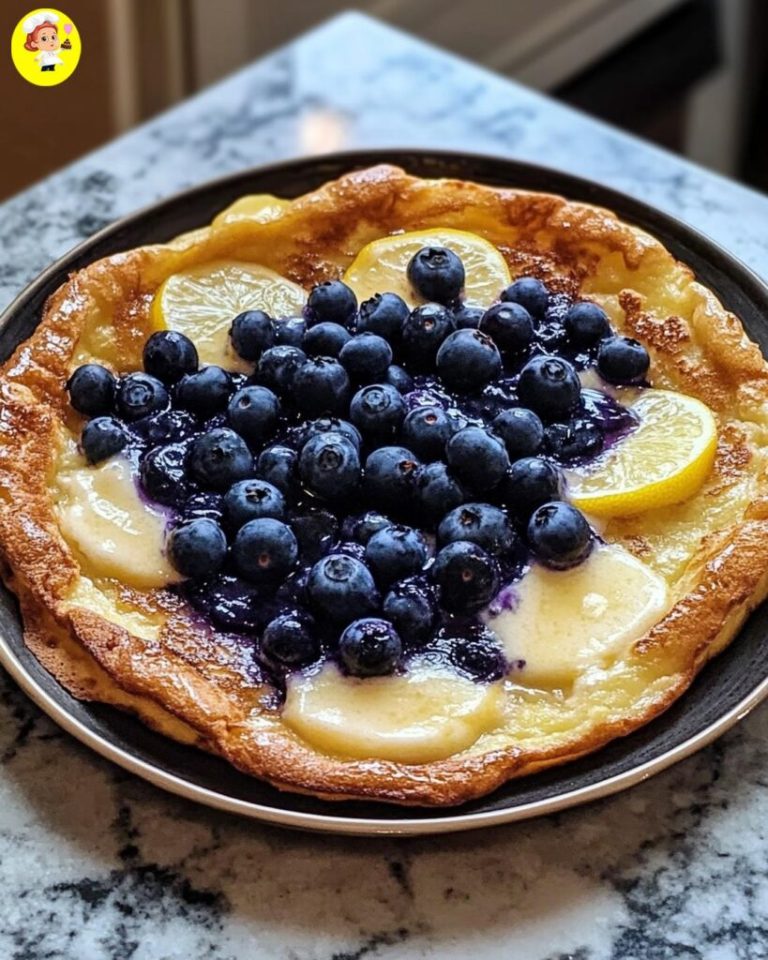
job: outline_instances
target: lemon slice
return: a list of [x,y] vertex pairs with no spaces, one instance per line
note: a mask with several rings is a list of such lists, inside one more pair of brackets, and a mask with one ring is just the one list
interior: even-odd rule
[[250,371],[251,365],[240,359],[232,349],[228,334],[233,318],[246,309],[261,309],[275,317],[295,315],[300,312],[306,300],[306,293],[303,288],[263,266],[239,261],[218,261],[195,267],[169,277],[158,290],[152,303],[152,317],[156,328],[178,330],[191,338],[196,345],[201,362],[205,364],[217,364],[231,370]]
[[406,272],[409,261],[423,246],[445,246],[462,258],[466,273],[465,299],[468,304],[486,307],[497,299],[502,291],[511,281],[509,270],[499,250],[488,241],[476,234],[449,228],[436,228],[384,237],[371,242],[363,248],[345,273],[344,280],[354,291],[360,303],[377,293],[393,292],[398,294],[411,306],[424,300],[414,291],[408,280]]
[[256,195],[247,195],[238,199],[214,218],[213,225],[229,224],[234,222],[249,221],[260,223],[267,223],[280,217],[285,209],[290,205],[290,201],[279,198],[269,194],[260,194]]
[[681,502],[693,496],[701,487],[711,470],[716,452],[717,426],[714,416],[705,404],[689,396],[670,391],[649,389],[630,406],[640,420],[636,430],[583,469],[577,469],[569,473],[569,490],[571,502],[585,512],[602,517],[625,516]]

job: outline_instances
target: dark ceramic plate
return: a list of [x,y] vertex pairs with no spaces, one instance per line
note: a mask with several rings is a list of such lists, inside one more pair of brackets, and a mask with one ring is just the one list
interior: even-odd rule
[[[329,803],[280,791],[238,772],[223,761],[159,736],[131,717],[109,707],[77,701],[67,694],[25,648],[15,599],[3,589],[0,600],[0,660],[33,700],[65,729],[113,761],[164,788],[206,804],[267,821],[300,828],[345,833],[419,834],[464,830],[553,812],[624,789],[702,748],[752,709],[768,692],[768,646],[764,642],[767,611],[760,610],[750,618],[734,643],[701,673],[689,691],[663,715],[640,730],[577,762],[507,784],[487,798],[450,810],[417,809],[362,802]],[[741,318],[750,336],[766,351],[768,347],[768,288],[741,263],[686,225],[635,200],[591,182],[535,166],[494,158],[453,153],[389,150],[309,158],[239,173],[186,191],[105,228],[50,267],[21,294],[0,320],[0,359],[5,359],[37,326],[45,299],[77,268],[112,253],[147,243],[161,242],[209,222],[215,214],[243,194],[265,192],[293,198],[348,171],[381,162],[393,162],[420,176],[455,177],[479,182],[553,192],[610,208],[625,220],[653,233]]]

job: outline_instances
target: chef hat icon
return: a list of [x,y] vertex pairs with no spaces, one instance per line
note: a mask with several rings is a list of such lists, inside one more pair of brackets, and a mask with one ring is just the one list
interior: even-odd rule
[[23,21],[22,28],[27,35],[31,34],[36,28],[45,23],[56,24],[59,20],[59,16],[51,11],[43,11],[30,16]]

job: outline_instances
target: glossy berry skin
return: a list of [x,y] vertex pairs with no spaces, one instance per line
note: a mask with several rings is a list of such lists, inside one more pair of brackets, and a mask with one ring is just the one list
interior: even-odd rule
[[300,348],[306,328],[306,322],[303,317],[290,317],[274,321],[274,346],[282,345]]
[[347,437],[339,433],[318,433],[304,445],[299,456],[299,475],[305,487],[315,495],[330,500],[342,500],[353,495],[357,489],[361,479],[361,467],[357,448]]
[[413,378],[401,367],[397,365],[390,365],[384,377],[384,382],[394,386],[402,396],[414,390],[415,386]]
[[400,427],[406,415],[406,405],[400,393],[389,384],[372,384],[362,388],[352,398],[349,413],[351,421],[363,434],[382,439],[395,434]]
[[564,463],[587,459],[595,456],[602,451],[604,444],[604,436],[601,430],[593,421],[582,418],[577,418],[565,423],[558,423],[552,424],[546,428],[544,446],[548,453],[559,461]]
[[92,419],[84,427],[81,437],[81,446],[84,454],[89,463],[93,464],[101,462],[121,451],[129,441],[128,433],[120,421],[112,417],[104,416]]
[[525,408],[512,408],[503,411],[496,416],[492,422],[491,427],[494,433],[504,441],[510,460],[513,461],[522,457],[531,456],[540,451],[544,438],[544,428],[540,418],[532,411]]
[[596,304],[588,301],[578,301],[571,306],[565,317],[565,328],[572,342],[583,347],[590,347],[611,334],[611,329],[608,317],[604,310]]
[[236,530],[248,521],[265,517],[283,520],[286,514],[286,504],[282,493],[275,486],[261,479],[249,479],[236,482],[226,493],[223,503],[226,518],[230,528]]
[[473,492],[483,492],[491,490],[499,484],[509,467],[509,459],[503,442],[497,437],[480,427],[470,426],[460,430],[451,437],[446,446],[446,459],[451,470],[461,483]]
[[647,350],[640,342],[632,338],[621,336],[614,336],[605,340],[600,344],[597,355],[597,370],[601,377],[609,383],[618,385],[636,383],[642,380],[650,367],[650,358]]
[[391,622],[406,645],[413,648],[420,646],[431,636],[436,615],[434,591],[419,578],[410,578],[396,583],[384,598],[382,609],[384,617]]
[[463,304],[453,310],[453,316],[457,329],[478,329],[485,312],[482,308]]
[[183,508],[183,519],[190,519],[205,518],[214,520],[221,525],[224,513],[222,496],[218,493],[206,492],[198,492],[187,498]]
[[431,527],[442,517],[451,510],[463,503],[466,498],[464,491],[456,479],[452,476],[444,463],[439,460],[419,466],[414,474],[413,493],[417,515],[424,526]]
[[354,539],[363,546],[367,545],[372,536],[387,527],[392,526],[392,521],[384,515],[375,511],[368,511],[361,517],[357,521],[354,525],[353,531]]
[[380,530],[371,537],[365,549],[365,560],[379,586],[385,588],[395,581],[421,572],[428,556],[426,543],[420,532],[408,526],[393,525]]
[[337,323],[343,326],[351,326],[357,311],[357,300],[353,291],[339,279],[318,284],[311,290],[305,310],[305,315],[309,326],[323,322]]
[[117,412],[125,421],[135,421],[167,407],[170,399],[167,389],[161,381],[154,377],[142,372],[128,374],[117,382],[116,397]]
[[436,406],[419,406],[410,411],[405,418],[402,425],[402,436],[405,443],[425,462],[441,459],[444,455],[445,445],[454,432],[454,423],[442,407]]
[[503,653],[491,631],[484,630],[476,635],[472,635],[456,639],[450,653],[451,660],[456,667],[470,678],[478,682],[493,682],[502,678],[506,671],[506,665]]
[[342,347],[339,358],[353,381],[359,383],[370,383],[379,381],[385,376],[393,358],[392,348],[386,339],[376,334],[368,332],[363,332],[352,338]]
[[253,458],[244,440],[231,429],[223,427],[211,430],[193,441],[189,452],[188,465],[193,478],[205,488],[215,490],[226,490],[234,483],[247,477],[253,469]]
[[369,502],[379,508],[391,508],[400,514],[407,509],[412,501],[414,489],[414,475],[420,464],[419,459],[410,451],[402,447],[392,446],[383,446],[373,451],[365,461],[364,480],[364,489]]
[[380,604],[380,598],[371,572],[360,559],[340,553],[332,553],[316,562],[310,572],[307,582],[307,591],[313,608],[326,619],[339,624],[346,624],[359,617],[364,617],[376,612]]
[[133,423],[130,431],[148,446],[152,447],[169,443],[177,443],[189,439],[198,432],[199,427],[197,419],[189,412],[176,409],[165,410]]
[[351,391],[349,377],[344,368],[336,359],[323,357],[309,359],[296,373],[294,379],[294,399],[299,410],[305,415],[317,417],[326,414],[333,416],[345,416]]
[[499,350],[493,340],[480,330],[458,330],[448,336],[441,345],[436,356],[436,365],[438,374],[446,386],[461,393],[478,391],[500,375],[502,367],[502,360]]
[[275,324],[271,317],[262,310],[250,310],[241,313],[234,318],[230,331],[230,336],[234,350],[244,360],[254,362],[258,360],[262,352],[275,344]]
[[551,501],[560,499],[564,485],[562,473],[554,464],[540,457],[532,457],[519,459],[511,467],[502,485],[503,502],[505,506],[519,518],[526,521],[537,507]]
[[359,310],[357,329],[359,333],[368,332],[379,335],[391,343],[397,340],[404,322],[410,313],[409,308],[403,299],[394,293],[384,293],[375,295],[361,304]]
[[116,386],[116,380],[111,372],[99,364],[91,363],[78,367],[69,379],[66,386],[70,396],[70,404],[76,411],[87,416],[94,416],[111,413],[114,405]]
[[208,417],[225,409],[234,390],[234,385],[230,374],[219,366],[210,365],[194,373],[185,375],[176,386],[175,399],[179,406],[199,416]]
[[214,576],[223,566],[227,553],[227,540],[222,528],[212,519],[201,517],[184,521],[173,529],[168,538],[168,556],[175,569],[183,576],[196,580],[203,580]]
[[186,471],[187,449],[185,444],[170,444],[165,446],[158,446],[149,451],[142,459],[139,470],[139,475],[143,489],[152,500],[165,505],[174,505],[184,496],[186,489]]
[[298,488],[298,452],[291,448],[283,445],[276,444],[263,450],[257,459],[256,472],[259,477],[279,489],[284,496],[293,496]]
[[318,434],[333,432],[341,434],[351,441],[359,452],[362,442],[362,437],[358,429],[350,422],[334,417],[322,417],[307,423],[301,434],[301,440],[302,446]]
[[592,532],[584,516],[572,505],[559,501],[555,501],[539,507],[532,515],[527,528],[528,543],[539,561],[554,569],[566,569],[581,563],[591,552],[593,545]]
[[521,277],[515,281],[502,292],[501,300],[505,302],[516,302],[525,308],[534,320],[539,320],[544,317],[549,303],[549,290],[543,282],[533,277]]
[[442,547],[449,543],[459,541],[468,541],[476,544],[493,556],[497,556],[508,553],[516,546],[517,538],[511,523],[504,511],[492,505],[481,503],[469,503],[458,507],[447,514],[440,523],[437,534],[438,546]]
[[288,395],[292,389],[296,372],[307,361],[307,355],[303,350],[291,345],[276,345],[264,351],[259,358],[256,370],[256,378],[258,382],[280,396]]
[[316,357],[321,356],[338,357],[344,345],[351,339],[351,335],[345,327],[339,324],[326,321],[314,325],[307,329],[302,342],[302,348],[308,356]]
[[467,614],[476,612],[488,604],[498,591],[499,584],[496,563],[488,553],[476,544],[466,541],[455,541],[442,548],[437,555],[431,571],[432,578],[438,587],[442,606],[450,612]]
[[338,537],[338,522],[333,513],[323,509],[309,509],[300,513],[293,514],[290,520],[291,526],[298,541],[301,558],[303,563],[314,563],[328,552]]
[[571,364],[561,358],[543,355],[535,357],[526,363],[520,374],[517,390],[519,399],[522,405],[532,410],[545,422],[567,419],[575,410],[580,400],[581,385],[578,374]]
[[193,373],[197,370],[199,361],[195,345],[188,337],[177,331],[166,330],[156,332],[149,337],[143,348],[143,365],[146,372],[167,384],[177,383],[184,375]]
[[312,622],[307,616],[298,610],[292,610],[277,617],[268,624],[263,633],[260,646],[261,653],[264,658],[282,667],[295,668],[308,665],[320,656],[320,646],[314,634]]
[[208,581],[202,581],[192,595],[203,601],[203,609],[217,627],[227,632],[238,632],[251,633],[263,629],[264,611],[265,606],[257,588],[234,574],[222,573]]
[[480,330],[492,338],[502,352],[509,353],[518,353],[526,349],[531,343],[534,337],[534,322],[529,312],[521,304],[511,301],[497,303],[490,307],[483,316],[480,325]]
[[297,539],[289,526],[281,521],[271,518],[262,518],[249,521],[241,527],[235,537],[232,548],[232,556],[238,573],[246,579],[256,584],[276,581],[286,576],[296,564],[299,551]]
[[428,303],[414,309],[409,315],[402,327],[402,352],[408,363],[414,370],[427,371],[433,370],[438,349],[443,342],[455,329],[455,321],[450,311],[439,303]]
[[246,386],[237,391],[228,404],[227,415],[231,427],[253,447],[258,447],[270,438],[276,430],[280,414],[280,404],[275,394],[266,387],[256,386]]
[[465,270],[461,259],[452,251],[444,247],[435,246],[422,248],[412,258],[407,267],[407,277],[413,288],[426,300],[448,305],[457,299],[465,284]]
[[394,671],[402,652],[402,643],[393,625],[387,621],[377,618],[364,618],[355,621],[347,626],[340,637],[338,651],[339,659],[349,675],[360,677],[367,677],[389,675]]

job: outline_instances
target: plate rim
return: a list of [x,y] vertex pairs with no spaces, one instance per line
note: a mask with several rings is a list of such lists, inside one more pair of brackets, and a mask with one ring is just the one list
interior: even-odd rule
[[[29,698],[65,731],[103,757],[169,793],[218,809],[274,825],[313,832],[366,836],[411,836],[460,832],[524,820],[553,813],[613,795],[642,782],[696,753],[743,719],[768,696],[768,674],[734,706],[697,733],[654,758],[608,778],[549,797],[497,810],[472,813],[448,813],[427,819],[352,817],[287,810],[233,797],[193,783],[136,756],[91,729],[39,685],[17,655],[9,638],[0,632],[0,663]],[[557,191],[569,197],[569,184],[580,194],[597,191],[603,199],[595,202],[612,210],[614,202],[660,224],[682,238],[679,242],[699,246],[718,255],[727,275],[743,290],[745,282],[768,302],[768,285],[755,271],[709,236],[678,217],[618,190],[556,168],[491,154],[452,150],[383,147],[292,158],[240,170],[201,182],[148,204],[116,220],[72,247],[32,279],[0,314],[0,330],[62,270],[71,270],[75,262],[106,240],[170,205],[250,179],[326,164],[351,170],[380,163],[408,166],[408,159],[435,160],[439,163],[494,164],[564,183],[565,189]],[[621,217],[631,223],[632,217]]]

